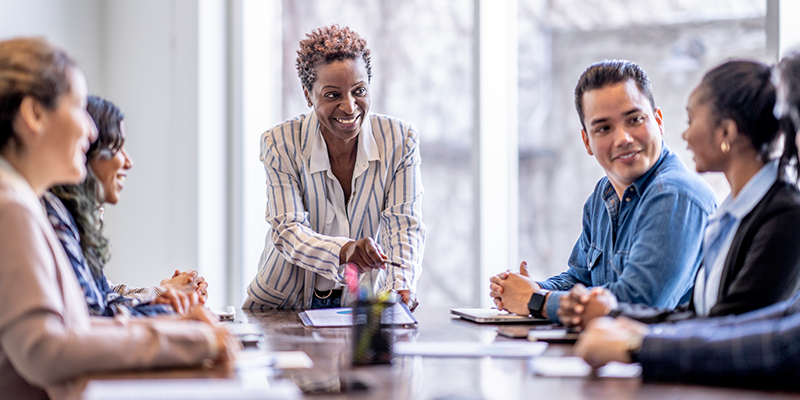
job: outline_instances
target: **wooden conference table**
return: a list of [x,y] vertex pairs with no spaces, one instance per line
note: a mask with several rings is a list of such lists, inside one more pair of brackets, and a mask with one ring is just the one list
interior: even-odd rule
[[[315,364],[312,369],[284,370],[264,379],[293,379],[304,391],[313,390],[319,392],[305,397],[316,399],[449,399],[477,400],[482,399],[531,399],[552,398],[561,400],[580,399],[704,399],[784,399],[800,397],[798,393],[772,392],[672,384],[643,384],[640,379],[549,378],[536,376],[529,371],[527,360],[503,358],[435,358],[414,356],[396,357],[393,365],[350,367],[350,328],[305,328],[295,311],[261,311],[239,310],[236,317],[239,321],[259,324],[266,334],[266,351],[301,350],[308,354]],[[414,314],[420,324],[415,328],[395,330],[397,340],[436,341],[463,341],[490,342],[494,340],[522,340],[496,337],[496,325],[482,325],[451,317],[447,307],[426,307],[422,305]],[[216,373],[206,370],[193,369],[189,370],[118,374],[97,378],[153,378],[163,374],[185,378],[211,377],[232,378],[230,374]],[[572,345],[550,344],[544,356],[572,356]],[[368,388],[336,393],[340,388],[348,386]]]

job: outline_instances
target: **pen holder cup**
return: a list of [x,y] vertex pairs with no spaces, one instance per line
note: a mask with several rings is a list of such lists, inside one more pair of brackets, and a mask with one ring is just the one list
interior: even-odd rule
[[393,303],[385,302],[358,301],[353,306],[353,342],[352,365],[358,365],[391,364],[393,339],[390,329],[382,329],[382,325],[392,325],[392,321],[385,320],[392,317],[391,313],[386,313],[382,321],[383,311],[391,307]]

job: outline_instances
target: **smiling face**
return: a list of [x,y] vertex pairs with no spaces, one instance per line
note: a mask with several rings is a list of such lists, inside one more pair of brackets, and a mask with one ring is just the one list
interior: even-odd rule
[[[98,181],[103,186],[104,199],[101,199],[103,203],[116,204],[119,200],[127,175],[127,171],[134,165],[123,144],[119,150],[110,157],[105,157],[100,153],[91,160],[89,164]],[[125,123],[121,121],[119,126],[120,136],[124,141],[125,133]]]
[[689,125],[681,137],[687,142],[687,146],[693,154],[697,172],[703,172],[722,171],[726,156],[720,149],[722,135],[721,128],[717,123],[712,111],[710,103],[705,98],[703,87],[698,87],[692,92],[687,106],[688,120]]
[[304,89],[305,97],[314,108],[320,123],[323,135],[329,143],[333,142],[346,143],[356,138],[361,130],[361,125],[369,110],[370,101],[368,77],[365,63],[362,58],[339,60],[317,66],[316,71],[317,78],[310,92]]
[[620,194],[637,179],[650,170],[660,157],[663,128],[661,109],[653,109],[647,97],[639,90],[634,81],[629,79],[623,82],[583,93],[584,123],[586,129],[581,131],[586,150],[598,160],[616,191]]
[[93,121],[86,109],[87,101],[87,88],[86,81],[82,73],[76,67],[67,71],[71,89],[58,97],[55,109],[45,110],[42,128],[43,137],[41,142],[44,158],[51,165],[53,173],[53,183],[77,183],[84,179],[86,174],[85,163],[85,154],[96,137],[97,131]]

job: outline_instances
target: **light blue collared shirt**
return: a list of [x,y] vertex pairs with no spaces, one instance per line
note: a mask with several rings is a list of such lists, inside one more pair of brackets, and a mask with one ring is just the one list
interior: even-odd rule
[[733,239],[743,218],[751,212],[777,180],[777,174],[779,160],[776,159],[764,165],[745,185],[735,198],[729,195],[717,210],[710,216],[703,243],[704,251],[704,260],[696,279],[693,297],[696,314],[700,316],[708,316],[711,308],[716,304],[724,265]]

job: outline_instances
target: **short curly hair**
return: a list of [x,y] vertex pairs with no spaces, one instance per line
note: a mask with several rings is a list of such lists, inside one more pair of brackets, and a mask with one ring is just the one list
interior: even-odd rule
[[317,78],[316,69],[318,65],[330,63],[337,60],[362,58],[366,66],[368,81],[371,80],[371,72],[370,51],[366,46],[366,41],[348,27],[340,28],[338,24],[316,29],[307,35],[299,44],[300,48],[297,52],[296,67],[299,77],[304,88],[310,91]]

